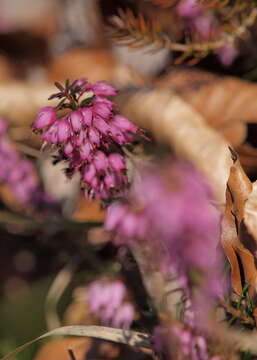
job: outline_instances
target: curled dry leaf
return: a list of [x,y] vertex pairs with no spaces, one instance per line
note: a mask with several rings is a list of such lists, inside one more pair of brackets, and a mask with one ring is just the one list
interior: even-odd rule
[[232,288],[237,295],[241,295],[244,284],[249,284],[249,293],[252,297],[256,294],[257,286],[257,271],[255,263],[255,257],[252,251],[251,239],[245,226],[245,205],[252,190],[252,185],[241,166],[236,153],[232,150],[231,150],[234,163],[231,167],[230,174],[227,185],[226,196],[226,206],[224,216],[222,223],[222,229],[221,242],[231,267],[231,276]]
[[202,115],[210,126],[221,132],[234,147],[241,145],[245,140],[247,132],[246,123],[257,123],[257,106],[255,100],[257,96],[257,85],[237,78],[229,77],[222,77],[201,70],[181,68],[175,69],[173,68],[169,73],[156,82],[156,86],[170,88],[178,94],[189,104]]
[[[252,191],[249,195],[247,200],[245,204],[245,218],[244,220],[247,228],[249,232],[254,238],[257,245],[257,181],[255,181],[252,185]],[[256,257],[257,253],[255,253]]]
[[248,175],[256,175],[257,163],[257,149],[247,143],[244,144],[237,147],[237,152],[239,153],[239,157],[240,161]]
[[217,200],[225,204],[225,196],[226,184],[232,162],[229,154],[228,144],[220,134],[208,126],[202,116],[172,91],[165,89],[156,89],[152,90],[146,89],[142,90],[134,90],[129,93],[123,93],[119,99],[121,109],[124,115],[139,125],[152,132],[155,138],[170,145],[177,155],[189,161],[205,175],[212,187]]

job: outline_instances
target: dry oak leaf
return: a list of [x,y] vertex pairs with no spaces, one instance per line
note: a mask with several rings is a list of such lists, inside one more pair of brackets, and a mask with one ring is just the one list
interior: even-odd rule
[[[252,191],[249,195],[247,200],[245,204],[245,224],[250,234],[254,237],[256,243],[257,245],[257,181],[255,181],[252,185]],[[256,251],[255,256],[257,256],[257,252]]]
[[170,88],[178,94],[205,118],[208,124],[223,134],[230,143],[235,147],[241,145],[245,140],[247,133],[246,123],[257,123],[257,104],[255,100],[257,96],[257,85],[234,77],[227,77],[215,75],[198,69],[178,68],[173,68],[170,72],[156,81],[155,85],[159,87]]
[[141,90],[133,90],[129,92],[123,92],[117,100],[120,106],[122,113],[138,125],[150,131],[157,140],[169,144],[174,152],[179,156],[190,162],[203,173],[212,187],[216,200],[224,204],[226,187],[230,169],[232,163],[227,142],[218,132],[208,126],[202,116],[198,113],[189,105],[173,92],[167,89],[143,89]]
[[255,263],[255,258],[251,246],[252,240],[247,231],[244,220],[245,220],[245,205],[252,190],[252,185],[241,166],[236,153],[232,150],[232,156],[234,163],[231,167],[230,174],[227,185],[226,196],[226,206],[224,216],[222,222],[222,226],[221,243],[231,266],[231,276],[232,288],[237,295],[241,294],[243,286],[247,283],[249,286],[249,292],[251,296],[255,295],[257,290],[257,271]]

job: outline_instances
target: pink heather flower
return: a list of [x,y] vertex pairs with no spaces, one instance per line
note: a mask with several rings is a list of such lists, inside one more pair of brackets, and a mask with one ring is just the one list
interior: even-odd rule
[[[186,27],[188,28],[192,36],[192,41],[203,41],[216,40],[222,37],[221,27],[218,21],[213,12],[208,9],[202,4],[198,3],[197,0],[181,0],[178,4],[176,9],[179,16],[184,18]],[[230,41],[224,45],[216,52],[219,59],[221,63],[225,66],[230,66],[238,55],[238,51],[234,45]]]
[[49,205],[49,210],[53,209],[54,204],[50,197],[40,189],[38,178],[32,164],[28,159],[21,157],[9,139],[6,131],[7,127],[3,118],[0,118],[0,161],[1,165],[0,170],[0,182],[6,184],[13,192],[20,203],[24,206],[28,206],[36,210],[42,210],[42,207]]
[[184,357],[199,360],[206,360],[210,359],[207,350],[207,346],[205,338],[202,336],[197,335],[193,333],[191,329],[183,329],[178,326],[174,325],[173,325],[171,329],[171,335],[169,336],[173,336],[178,346],[178,352],[181,352]]
[[80,132],[82,128],[83,116],[82,112],[79,110],[75,111],[73,111],[70,115],[70,121],[71,127],[74,132]]
[[38,111],[37,119],[35,121],[34,125],[35,129],[40,130],[52,124],[56,121],[56,113],[52,107],[45,107]]
[[109,158],[108,158],[110,166],[115,170],[118,171],[125,170],[126,166],[125,167],[125,162],[124,157],[123,157],[119,154],[115,153],[111,153],[113,154],[109,155]]
[[221,359],[217,356],[211,356],[208,352],[207,341],[205,337],[200,334],[198,330],[192,327],[187,325],[186,328],[175,324],[169,328],[165,330],[159,326],[154,329],[153,340],[154,349],[158,353],[165,351],[165,342],[166,344],[170,341],[175,344],[177,358],[183,360],[183,359],[206,360],[217,360]]
[[126,289],[123,283],[119,280],[111,282],[105,279],[101,279],[92,282],[88,288],[87,297],[87,301],[89,305],[90,310],[98,316],[99,316],[103,323],[103,324],[112,326],[117,327],[125,328],[129,328],[133,320],[135,315],[135,311],[133,305],[129,303],[124,301],[126,294]]
[[181,0],[177,6],[177,14],[185,19],[185,23],[189,29],[191,33],[193,38],[208,41],[206,40],[218,38],[216,37],[220,35],[220,27],[213,13],[207,9],[204,5],[197,3],[197,0]]
[[133,305],[129,303],[123,303],[117,310],[114,314],[112,321],[113,326],[117,328],[128,328],[130,327],[132,322],[135,315],[135,313]]
[[[118,196],[125,190],[128,182],[126,172],[125,160],[122,146],[131,143],[140,129],[124,117],[114,113],[114,104],[105,96],[112,96],[117,94],[117,90],[105,83],[99,82],[92,84],[88,83],[86,79],[80,79],[70,85],[66,83],[66,90],[59,84],[57,84],[58,89],[63,89],[60,93],[54,94],[50,98],[58,98],[63,99],[57,108],[46,107],[40,110],[34,125],[34,130],[42,132],[42,137],[45,143],[58,148],[59,152],[58,161],[64,160],[67,164],[67,175],[71,176],[76,172],[80,171],[82,185],[85,189],[85,195],[90,198],[98,198],[105,200]],[[70,108],[70,112],[60,119],[57,117],[59,109]],[[80,100],[82,94],[84,100]]]
[[220,34],[220,28],[216,18],[215,17],[211,12],[207,11],[205,11],[200,14],[193,19],[191,21],[189,25],[191,29],[192,35],[198,37],[202,40],[207,41],[212,39],[216,39]]
[[234,45],[231,43],[229,42],[220,48],[217,54],[220,61],[224,66],[230,66],[238,55],[238,51]]
[[118,91],[111,86],[103,82],[96,82],[92,87],[93,92],[98,96],[112,96],[117,95]]
[[[166,275],[175,271],[178,276],[184,280],[184,285],[190,287],[199,286],[204,294],[203,299],[212,298],[221,291],[220,280],[220,275],[215,262],[216,248],[219,242],[220,224],[220,213],[211,203],[211,192],[201,176],[191,165],[176,161],[178,162],[165,164],[163,168],[151,165],[139,169],[139,175],[133,184],[127,203],[118,202],[111,205],[108,209],[105,225],[106,229],[114,233],[114,240],[116,244],[125,244],[133,247],[136,242],[144,241],[149,243],[154,255],[154,261],[158,261],[161,271]],[[200,296],[193,302],[198,308],[200,303],[202,307],[205,303]],[[201,278],[200,283],[195,280]],[[195,277],[196,272],[200,277]]]

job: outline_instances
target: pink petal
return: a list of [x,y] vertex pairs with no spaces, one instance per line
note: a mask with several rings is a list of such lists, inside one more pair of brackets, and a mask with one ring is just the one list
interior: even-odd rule
[[73,151],[74,149],[71,143],[72,142],[68,142],[65,146],[64,148],[64,152],[66,155],[70,155]]
[[105,179],[104,177],[104,182],[108,190],[112,189],[110,188],[115,188],[116,182],[115,176],[112,174],[106,174]]
[[91,155],[92,147],[90,143],[88,142],[86,143],[85,143],[81,146],[79,151],[81,159],[86,160],[90,160],[91,156],[89,155]]
[[58,142],[65,142],[71,135],[71,131],[69,121],[67,119],[63,119],[59,121],[58,120],[57,124]]
[[103,82],[96,82],[92,87],[92,89],[96,95],[101,96],[113,96],[117,94],[119,92],[116,89],[109,85]]
[[108,167],[108,160],[105,154],[101,151],[97,151],[94,156],[94,164],[97,170],[99,171],[104,170],[102,171],[106,171]]
[[116,115],[113,117],[112,124],[113,124],[121,130],[124,131],[129,131],[133,133],[136,133],[138,129],[137,126],[136,126],[132,123],[126,118],[120,115]]
[[45,107],[38,111],[38,113],[37,118],[34,123],[34,125],[35,129],[39,130],[52,124],[56,121],[56,114],[55,110],[51,107]]
[[99,145],[100,143],[100,138],[99,133],[96,129],[92,128],[90,128],[88,134],[89,140],[92,144]]
[[92,125],[92,109],[90,108],[88,108],[84,107],[86,108],[81,108],[81,110],[80,110],[82,114],[83,118],[83,120],[82,120],[85,125],[90,126]]
[[98,115],[106,119],[108,119],[111,113],[112,108],[109,104],[104,102],[105,101],[100,100],[96,100],[94,101],[93,102],[93,111],[95,115]]
[[83,181],[88,182],[86,183],[91,183],[94,178],[95,178],[96,174],[96,170],[94,165],[92,164],[88,164],[90,165],[85,166],[83,173]]
[[108,158],[110,166],[116,171],[119,171],[125,169],[125,160],[123,156],[117,153],[112,153]]
[[77,110],[76,111],[72,111],[69,117],[71,124],[72,127],[75,132],[77,132],[81,130],[82,126],[82,121],[83,117],[81,111]]

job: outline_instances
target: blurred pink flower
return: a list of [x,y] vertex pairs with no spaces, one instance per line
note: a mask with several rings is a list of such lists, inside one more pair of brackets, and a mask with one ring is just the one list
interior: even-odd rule
[[154,329],[153,340],[154,349],[158,354],[165,350],[165,342],[167,345],[170,337],[172,343],[175,343],[178,358],[176,359],[181,360],[187,359],[200,360],[220,360],[220,356],[212,356],[208,353],[207,342],[206,338],[202,335],[195,329],[187,325],[185,329],[176,324],[174,324],[164,331],[164,329],[158,326]]
[[105,325],[113,326],[114,327],[129,328],[133,320],[135,315],[135,311],[133,305],[128,302],[125,302],[126,293],[126,289],[123,283],[118,280],[111,282],[105,279],[101,279],[94,281],[89,285],[87,295],[87,301],[92,312],[99,316],[102,321]]
[[183,17],[192,18],[193,18],[197,16],[202,12],[203,8],[203,7],[201,4],[197,3],[197,0],[183,0],[179,2],[176,9],[179,16]]
[[[204,41],[217,40],[222,37],[222,33],[220,24],[218,20],[213,11],[207,8],[195,0],[181,0],[178,4],[176,9],[179,16],[180,16],[184,19],[185,25],[189,30],[192,37],[192,41]],[[238,55],[238,51],[234,45],[230,42],[228,42],[219,49],[216,53],[221,63],[225,66],[230,66]]]
[[[139,169],[139,175],[132,186],[128,201],[115,203],[109,207],[105,224],[106,229],[114,233],[114,243],[119,244],[125,244],[133,248],[135,244],[145,244],[152,249],[153,261],[157,261],[164,275],[175,272],[183,281],[183,285],[190,292],[196,286],[201,288],[200,295],[193,300],[195,308],[204,307],[206,298],[211,299],[221,292],[220,275],[215,262],[215,256],[220,234],[220,213],[211,203],[211,191],[200,174],[191,166],[182,162],[177,161],[172,163],[166,163],[162,166],[147,165]],[[204,296],[201,297],[201,290]]]
[[217,54],[220,61],[224,66],[229,66],[233,63],[235,59],[238,55],[238,51],[234,45],[231,43],[229,42],[220,48]]
[[8,185],[22,205],[31,207],[35,210],[45,210],[48,206],[50,211],[53,210],[56,205],[50,197],[41,189],[36,172],[31,162],[27,159],[22,157],[11,142],[6,132],[7,128],[4,118],[0,118],[0,161],[1,165],[0,170],[0,182]]

